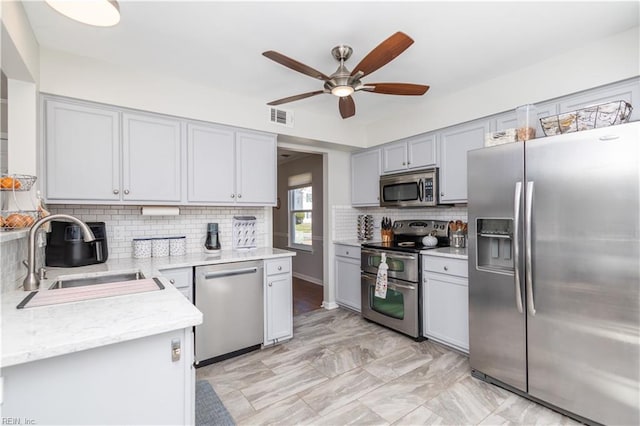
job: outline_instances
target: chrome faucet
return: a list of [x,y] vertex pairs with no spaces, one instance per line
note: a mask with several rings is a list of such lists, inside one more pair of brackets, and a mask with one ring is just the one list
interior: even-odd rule
[[29,232],[28,247],[28,260],[23,262],[28,270],[27,275],[23,282],[23,289],[26,291],[38,290],[43,270],[37,275],[35,264],[36,238],[36,232],[42,225],[52,220],[58,220],[74,222],[79,226],[83,234],[83,238],[85,242],[90,242],[95,240],[95,237],[89,226],[77,218],[70,215],[62,214],[54,214],[42,218],[34,223]]

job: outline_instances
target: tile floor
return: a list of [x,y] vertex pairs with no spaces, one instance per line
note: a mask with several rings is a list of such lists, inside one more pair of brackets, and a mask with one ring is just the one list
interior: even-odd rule
[[431,424],[464,425],[501,425],[505,424],[542,425],[579,424],[571,419],[495,386],[490,385],[471,377],[467,357],[430,341],[419,342],[363,320],[359,315],[343,308],[330,311],[318,310],[294,317],[294,338],[286,343],[197,369],[197,379],[208,379],[238,425],[286,424],[337,425],[353,424],[372,425],[416,425]]

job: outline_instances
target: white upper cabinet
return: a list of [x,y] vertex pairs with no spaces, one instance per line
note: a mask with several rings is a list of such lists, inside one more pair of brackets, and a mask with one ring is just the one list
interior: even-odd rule
[[235,181],[233,177],[235,173],[235,135],[232,129],[210,125],[198,125],[189,123],[187,127],[188,185],[188,201],[198,203],[233,203],[235,199]]
[[383,147],[383,173],[393,173],[413,169],[432,167],[437,165],[437,146],[435,133],[416,136],[402,141],[389,144]]
[[484,146],[485,133],[489,132],[490,127],[489,120],[477,120],[471,122],[445,129],[440,134],[440,151],[441,155],[440,168],[440,203],[467,203],[467,152]]
[[379,180],[381,172],[381,149],[374,149],[353,154],[351,157],[351,198],[353,206],[379,206]]
[[118,201],[120,197],[120,145],[119,140],[120,124],[118,111],[106,108],[82,105],[69,102],[47,100],[45,104],[45,136],[45,153],[44,179],[46,199],[53,201],[63,200],[68,201],[80,200],[109,201]]
[[236,135],[236,202],[245,204],[276,205],[277,177],[276,140],[275,135],[240,131]]
[[123,201],[173,202],[181,202],[181,166],[182,162],[181,137],[181,126],[179,121],[158,117],[154,115],[123,113]]
[[276,157],[276,140],[273,135],[243,131],[234,131],[234,129],[221,126],[189,123],[187,127],[188,150],[188,199],[189,203],[224,204],[275,205],[276,201],[277,170]]

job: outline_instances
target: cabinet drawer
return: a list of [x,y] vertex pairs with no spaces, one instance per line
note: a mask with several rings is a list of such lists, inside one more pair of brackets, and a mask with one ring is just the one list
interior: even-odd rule
[[290,267],[291,262],[290,258],[284,258],[286,259],[270,260],[265,262],[266,274],[271,275],[285,273],[289,273],[291,268]]
[[426,271],[439,273],[464,277],[468,277],[468,266],[466,260],[432,256],[427,255],[423,257],[424,262],[423,269]]
[[179,268],[177,269],[170,269],[160,270],[162,276],[170,280],[170,281],[177,289],[187,288],[191,289],[192,285],[192,280],[193,268]]
[[349,245],[335,244],[335,255],[345,257],[356,259],[360,259],[361,255],[361,251],[360,247],[353,246]]

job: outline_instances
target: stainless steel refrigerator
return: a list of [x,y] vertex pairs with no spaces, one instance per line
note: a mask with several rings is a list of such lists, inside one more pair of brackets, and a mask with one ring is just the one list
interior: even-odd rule
[[640,420],[640,122],[626,124],[474,150],[468,153],[469,289],[470,362],[473,375],[556,407],[591,423],[639,425]]

